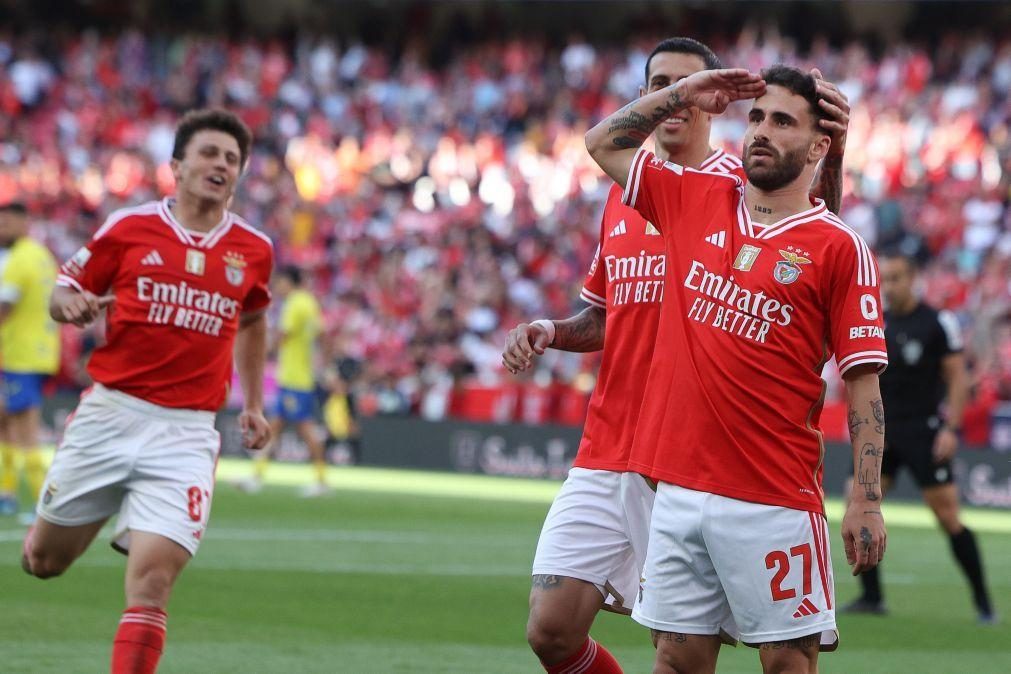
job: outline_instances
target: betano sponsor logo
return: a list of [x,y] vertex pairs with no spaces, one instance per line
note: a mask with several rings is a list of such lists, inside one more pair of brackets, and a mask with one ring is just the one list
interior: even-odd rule
[[737,285],[732,274],[728,279],[706,269],[703,263],[693,260],[683,286],[706,297],[696,297],[688,313],[689,317],[740,337],[764,343],[772,325],[789,326],[795,307],[767,295],[762,291],[752,291]]

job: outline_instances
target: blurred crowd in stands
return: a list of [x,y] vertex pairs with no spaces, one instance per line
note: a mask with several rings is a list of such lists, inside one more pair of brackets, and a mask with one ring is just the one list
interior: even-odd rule
[[[527,381],[518,383],[499,366],[504,334],[518,322],[543,317],[563,318],[582,309],[578,291],[596,245],[600,212],[609,184],[584,151],[583,134],[588,127],[638,94],[647,55],[660,34],[618,45],[595,46],[574,35],[557,48],[537,39],[512,39],[468,46],[439,68],[429,66],[424,42],[408,43],[395,55],[383,49],[304,36],[291,42],[230,42],[223,38],[126,32],[110,38],[86,31],[65,38],[0,32],[0,200],[26,200],[42,237],[61,260],[72,254],[114,209],[171,193],[170,157],[175,119],[188,108],[217,105],[237,111],[253,129],[257,143],[234,209],[274,239],[279,263],[295,263],[308,272],[327,317],[321,356],[347,379],[363,413],[579,422],[598,356],[551,352]],[[874,55],[858,41],[836,46],[818,38],[801,53],[792,40],[773,31],[744,28],[741,34],[708,40],[726,64],[758,70],[777,61],[818,68],[847,94],[852,105],[842,217],[878,249],[898,247],[922,259],[924,290],[929,301],[956,312],[966,333],[974,384],[974,401],[965,425],[971,440],[985,442],[990,411],[1011,395],[1011,43],[951,33],[930,46],[895,41]],[[68,331],[64,377],[67,386],[85,383],[80,361],[101,334]],[[714,142],[739,155],[747,105],[737,105],[714,124]],[[838,397],[837,375],[829,373],[830,389]]]

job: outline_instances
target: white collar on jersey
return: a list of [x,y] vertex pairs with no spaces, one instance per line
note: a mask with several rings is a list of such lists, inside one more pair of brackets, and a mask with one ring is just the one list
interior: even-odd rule
[[819,198],[813,198],[814,205],[809,209],[787,217],[768,225],[752,222],[745,202],[743,188],[739,192],[738,213],[738,222],[741,233],[749,237],[759,239],[769,239],[789,230],[798,225],[824,218],[828,212],[823,200]]
[[176,199],[166,196],[159,204],[158,211],[163,221],[171,227],[179,239],[184,243],[191,246],[201,248],[212,248],[230,229],[233,222],[233,214],[226,209],[223,216],[222,220],[207,232],[199,232],[185,228],[175,217],[171,207]]

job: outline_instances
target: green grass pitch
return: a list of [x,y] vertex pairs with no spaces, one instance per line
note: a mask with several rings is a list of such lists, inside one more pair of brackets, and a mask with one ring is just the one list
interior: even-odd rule
[[[558,483],[358,468],[332,470],[335,495],[311,501],[297,498],[295,488],[310,476],[305,466],[275,466],[270,470],[273,483],[257,496],[239,493],[227,483],[250,470],[244,461],[222,461],[210,528],[200,553],[184,573],[170,605],[168,643],[159,673],[384,673],[388,672],[501,673],[541,671],[523,640],[530,564],[539,527]],[[885,503],[890,540],[884,578],[892,614],[886,618],[840,616],[841,650],[821,658],[822,672],[1004,674],[1011,672],[1011,626],[977,627],[965,584],[928,512],[916,504]],[[44,582],[24,576],[19,567],[21,529],[9,518],[0,519],[0,672],[106,672],[111,642],[122,606],[123,559],[108,547],[106,533],[64,577]],[[978,532],[998,610],[1011,613],[1011,512],[969,511],[965,519]],[[622,616],[601,614],[592,634],[613,650],[628,672],[650,672],[652,657],[647,631]],[[841,505],[829,504],[838,599],[845,602],[857,588],[842,558],[838,527]],[[757,652],[744,647],[721,652],[719,672],[757,672]]]

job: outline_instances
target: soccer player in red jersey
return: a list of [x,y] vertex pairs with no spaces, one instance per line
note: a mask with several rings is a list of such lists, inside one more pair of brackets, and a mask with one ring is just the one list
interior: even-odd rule
[[112,647],[112,674],[146,674],[155,671],[164,645],[167,602],[176,579],[198,547],[209,517],[220,439],[214,425],[215,412],[223,404],[234,361],[243,388],[244,407],[239,419],[248,448],[263,448],[271,434],[261,406],[269,280],[273,255],[270,240],[227,209],[251,148],[251,133],[235,115],[222,111],[205,110],[187,113],[177,128],[171,164],[177,187],[177,197],[114,212],[86,246],[63,265],[49,307],[54,320],[82,326],[92,322],[107,306],[107,343],[95,351],[87,368],[96,384],[83,394],[48,473],[37,508],[38,521],[25,539],[23,565],[27,572],[42,579],[60,575],[81,555],[111,516],[118,515],[112,546],[127,554],[125,586],[126,606]]
[[[628,613],[639,585],[654,491],[640,475],[626,470],[659,317],[666,262],[663,239],[654,225],[621,201],[622,189],[613,185],[601,219],[599,243],[580,297],[591,306],[574,316],[560,321],[543,320],[521,324],[509,333],[503,353],[503,365],[512,372],[524,371],[547,347],[578,352],[603,349],[603,356],[574,466],[546,518],[535,555],[527,634],[529,643],[547,671],[561,671],[580,662],[592,668],[591,650],[599,661],[612,660],[604,647],[589,640],[590,628],[600,608]],[[739,159],[710,147],[711,115],[691,107],[655,129],[656,153],[666,159],[704,172],[744,174]],[[719,60],[707,46],[689,38],[672,38],[657,44],[646,63],[646,85],[639,94],[659,90],[694,72],[722,67]],[[823,170],[819,187],[827,196],[840,194],[839,171]],[[825,95],[838,102],[842,130],[846,125],[845,102],[830,84]]]
[[[821,367],[834,354],[845,381],[850,412],[868,420],[853,433],[856,485],[843,524],[844,546],[855,573],[877,565],[885,550],[885,531],[879,503],[884,418],[876,374],[886,365],[876,265],[864,241],[808,193],[815,171],[833,143],[821,121],[827,111],[814,76],[780,65],[756,75],[742,69],[699,72],[630,104],[586,133],[587,147],[600,166],[624,188],[623,201],[654,223],[664,238],[668,263],[656,342],[628,466],[660,480],[651,522],[647,559],[633,617],[652,629],[657,649],[656,672],[714,672],[721,626],[733,616],[744,642],[758,647],[765,672],[815,671],[820,642],[831,648],[835,638],[832,579],[821,483],[823,444],[818,422],[824,393]],[[747,184],[734,176],[707,174],[666,161],[639,147],[658,124],[692,106],[719,114],[734,100],[755,98],[743,149]]]

